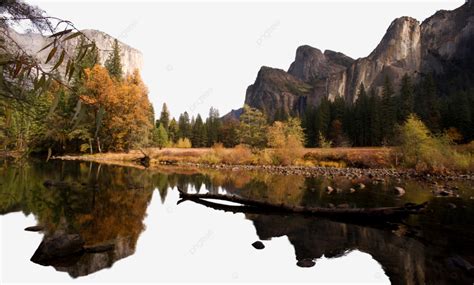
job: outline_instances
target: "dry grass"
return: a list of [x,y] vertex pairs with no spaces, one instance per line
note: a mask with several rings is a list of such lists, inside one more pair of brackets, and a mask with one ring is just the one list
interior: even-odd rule
[[[267,149],[254,153],[248,148],[244,146],[238,146],[234,148],[225,148],[220,145],[217,145],[212,148],[148,148],[143,150],[146,154],[152,158],[152,164],[198,163],[239,165],[250,164],[275,164],[275,160],[272,159],[274,149]],[[311,148],[307,148],[302,150],[305,155],[299,159],[295,159],[293,164],[297,165],[316,166],[326,166],[343,167],[347,166],[370,167],[387,167],[392,165],[392,152],[390,148],[333,148],[329,149]],[[132,162],[144,156],[140,150],[134,150],[127,153],[103,153],[90,155],[74,156],[66,156],[67,159],[73,159],[104,162]]]
[[342,148],[319,148],[305,149],[306,153],[303,160],[312,162],[316,165],[323,166],[331,166],[346,167],[344,166],[367,168],[376,168],[396,166],[397,164],[397,158],[395,157],[395,153],[392,148],[384,147],[374,147],[352,148],[340,147]]

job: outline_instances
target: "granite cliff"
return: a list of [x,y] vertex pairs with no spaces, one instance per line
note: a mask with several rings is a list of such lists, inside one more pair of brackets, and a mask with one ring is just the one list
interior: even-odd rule
[[298,47],[294,61],[287,71],[266,67],[261,68],[254,83],[247,88],[245,104],[263,110],[271,120],[277,113],[283,111],[291,115],[301,114],[309,106],[316,106],[323,97],[333,100],[338,97],[342,97],[349,102],[354,102],[357,98],[357,90],[362,82],[367,89],[373,89],[377,94],[381,93],[384,80],[387,75],[397,87],[403,75],[407,74],[416,79],[422,74],[434,73],[439,74],[456,71],[460,72],[473,63],[474,37],[474,5],[472,0],[452,11],[439,11],[421,23],[415,19],[408,17],[397,18],[392,22],[378,46],[366,57],[355,60],[341,53],[327,50],[323,52],[316,48],[305,45]]
[[[11,37],[28,53],[37,57],[40,62],[45,62],[49,52],[49,49],[38,53],[43,47],[47,45],[50,41],[47,36],[35,33],[27,33],[23,34],[10,30],[9,32]],[[140,51],[124,43],[119,41],[119,46],[121,50],[121,60],[124,74],[131,74],[136,69],[142,70],[143,64],[143,56]],[[103,65],[111,51],[115,38],[103,32],[95,30],[81,30],[87,38],[95,42],[99,50],[100,61]],[[64,43],[67,54],[74,55],[76,46],[77,46],[81,38],[77,37]],[[56,53],[55,58],[49,62],[54,64],[60,56]],[[60,67],[60,71],[65,70],[65,63]]]

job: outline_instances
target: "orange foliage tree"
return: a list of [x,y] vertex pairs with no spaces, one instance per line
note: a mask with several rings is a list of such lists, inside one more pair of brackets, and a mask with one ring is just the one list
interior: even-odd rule
[[147,144],[153,125],[153,110],[148,98],[148,91],[137,70],[123,81],[113,80],[106,69],[100,65],[96,65],[91,69],[86,69],[85,91],[80,97],[82,101],[94,111],[96,127],[95,128],[95,137],[99,144],[102,143],[102,148],[106,150],[119,151],[126,151],[132,148]]

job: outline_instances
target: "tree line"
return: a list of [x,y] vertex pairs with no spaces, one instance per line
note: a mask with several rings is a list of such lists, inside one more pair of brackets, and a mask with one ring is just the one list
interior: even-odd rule
[[[27,86],[22,86],[24,95],[23,100],[3,100],[0,109],[0,146],[5,150],[14,150],[26,153],[47,151],[51,154],[84,152],[91,153],[106,151],[127,151],[133,148],[150,145],[154,122],[154,115],[152,106],[148,99],[148,91],[140,76],[138,69],[129,75],[123,75],[118,41],[115,40],[112,51],[102,67],[97,48],[85,54],[81,60],[74,64],[73,72],[70,85],[64,85],[53,82],[47,90],[39,96]],[[80,44],[75,53],[82,53]]]
[[[386,146],[399,144],[397,130],[412,113],[420,118],[430,131],[436,134],[448,133],[456,143],[470,142],[474,136],[473,118],[474,110],[474,90],[470,89],[452,92],[449,96],[441,97],[433,75],[424,76],[416,84],[410,76],[404,75],[398,88],[393,85],[389,77],[385,78],[384,84],[380,96],[373,90],[366,90],[363,84],[359,86],[356,100],[352,103],[339,96],[333,102],[323,97],[317,107],[308,106],[305,112],[297,118],[304,133],[302,141],[306,147],[349,146]],[[210,109],[208,118],[204,121],[200,115],[191,118],[187,112],[181,113],[177,121],[175,118],[170,119],[170,114],[166,104],[163,105],[160,117],[156,122],[155,141],[161,147],[173,145],[184,147],[210,147],[217,143],[221,143],[227,147],[233,147],[239,144],[244,144],[254,147],[265,147],[272,146],[272,142],[267,139],[268,128],[276,122],[288,122],[293,117],[279,111],[273,120],[269,120],[265,114],[259,110],[246,106],[239,120],[220,119],[218,110],[214,108]]]
[[356,100],[353,104],[341,98],[337,98],[332,102],[323,97],[317,108],[308,107],[302,117],[303,125],[307,139],[307,147],[321,146],[321,142],[325,137],[335,146],[372,146],[397,145],[397,128],[405,122],[410,114],[414,114],[424,122],[432,133],[439,134],[446,132],[458,143],[470,142],[474,136],[473,118],[474,110],[474,89],[460,90],[451,91],[447,96],[441,96],[433,75],[423,76],[416,85],[410,76],[406,75],[401,80],[399,88],[394,87],[390,79],[386,76],[381,96],[376,95],[374,90],[367,91],[362,83],[359,87]]

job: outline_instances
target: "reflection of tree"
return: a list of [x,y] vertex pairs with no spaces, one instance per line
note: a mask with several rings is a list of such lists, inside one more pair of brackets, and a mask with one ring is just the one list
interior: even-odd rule
[[[110,266],[118,260],[134,253],[139,236],[145,227],[143,220],[154,189],[159,191],[163,203],[170,187],[191,188],[199,189],[203,185],[212,193],[217,193],[217,189],[223,188],[230,194],[278,203],[313,206],[346,203],[359,207],[392,206],[410,201],[419,203],[427,200],[427,191],[422,191],[419,184],[406,186],[417,190],[409,192],[400,199],[393,199],[393,194],[388,192],[392,184],[373,184],[365,182],[366,189],[351,193],[346,190],[354,185],[355,181],[320,178],[306,178],[299,176],[272,175],[256,171],[237,171],[169,169],[158,172],[121,167],[72,162],[30,163],[21,166],[4,163],[0,163],[0,213],[22,211],[26,214],[33,213],[44,228],[46,237],[61,230],[80,234],[88,245],[112,242],[116,249],[108,252],[84,254],[70,266],[55,268],[76,277],[89,274]],[[403,226],[397,224],[395,232],[382,228],[360,226],[319,219],[288,216],[245,215],[248,219],[253,221],[260,239],[267,239],[287,235],[294,248],[297,260],[340,256],[351,250],[356,249],[369,253],[380,262],[394,284],[461,284],[466,283],[466,272],[459,268],[460,260],[472,258],[474,254],[471,244],[474,239],[474,200],[433,200],[426,214],[410,217]],[[66,186],[46,188],[42,183],[47,180],[64,182]],[[340,190],[328,195],[325,190],[328,185]],[[445,205],[450,201],[457,204],[457,209],[453,210]]]
[[[54,162],[46,164],[26,164],[21,167],[0,167],[0,173],[4,182],[1,192],[0,201],[0,208],[2,212],[21,210],[26,213],[32,213],[36,216],[37,220],[45,229],[45,236],[51,235],[59,231],[80,234],[88,246],[106,243],[115,243],[115,251],[103,253],[85,254],[72,266],[57,269],[69,272],[73,277],[91,273],[106,267],[110,267],[116,260],[133,254],[139,236],[145,227],[143,221],[157,181],[148,172],[135,169],[110,166],[100,166],[87,163],[72,163]],[[46,188],[42,183],[47,180],[52,181],[61,181],[61,186]],[[7,196],[15,199],[2,199]]]

